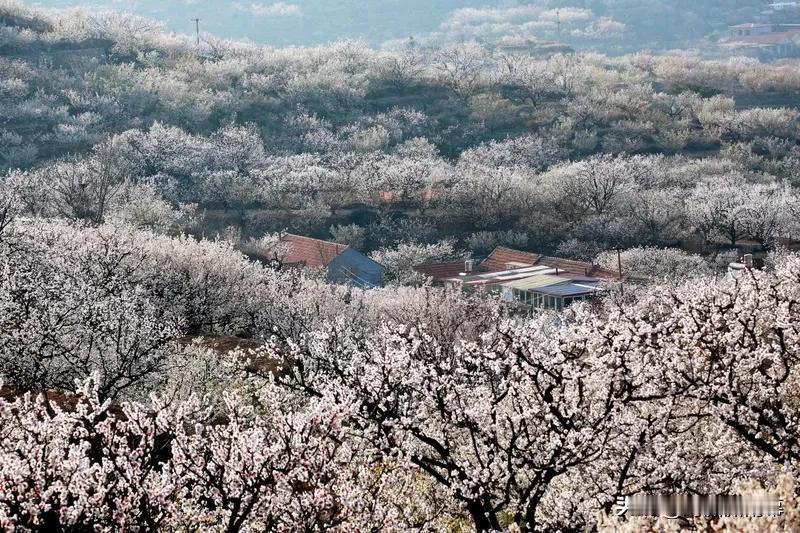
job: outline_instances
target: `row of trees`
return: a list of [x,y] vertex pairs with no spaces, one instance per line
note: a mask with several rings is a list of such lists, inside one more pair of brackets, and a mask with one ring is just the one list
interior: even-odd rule
[[[779,257],[770,271],[750,271],[737,280],[702,277],[686,282],[615,293],[595,307],[576,305],[565,312],[522,321],[505,317],[490,301],[444,290],[396,288],[367,292],[330,287],[296,272],[276,272],[251,263],[224,243],[171,238],[122,228],[82,228],[51,222],[17,220],[4,228],[0,291],[3,400],[0,404],[0,488],[0,525],[32,529],[200,528],[220,531],[321,529],[336,530],[498,530],[583,529],[606,523],[615,498],[643,491],[719,493],[753,489],[744,479],[772,488],[784,474],[793,477],[799,454],[796,408],[800,279],[800,257]],[[191,355],[174,340],[193,323],[199,332],[243,331],[262,342],[250,352],[214,353],[194,344]],[[791,529],[794,512],[773,524]],[[134,401],[145,391],[158,392],[149,402]],[[78,396],[57,395],[59,388],[74,391]],[[27,367],[47,373],[21,372]]]
[[[64,160],[28,171],[10,172],[1,186],[18,199],[28,215],[55,216],[95,223],[117,220],[163,232],[203,232],[202,211],[209,209],[225,210],[229,222],[251,237],[286,229],[333,238],[365,250],[385,249],[410,241],[425,245],[473,234],[463,242],[478,254],[490,250],[491,242],[525,246],[534,239],[540,249],[586,259],[610,247],[673,246],[696,234],[705,243],[735,243],[747,238],[768,249],[781,239],[798,237],[795,180],[800,153],[793,141],[761,136],[756,143],[732,143],[718,156],[699,159],[681,156],[601,155],[573,162],[559,162],[566,154],[557,139],[531,135],[481,145],[463,152],[455,162],[442,157],[430,141],[419,137],[403,140],[387,150],[359,151],[352,145],[293,155],[270,153],[254,127],[228,126],[207,137],[189,134],[180,129],[156,124],[149,131],[131,130],[98,145],[85,157]],[[383,117],[400,128],[414,126],[417,115],[397,111]],[[407,219],[392,219],[399,211]]]
[[[800,168],[796,111],[788,108],[742,108],[719,91],[735,94],[793,90],[792,68],[744,61],[710,62],[679,56],[638,55],[612,59],[592,54],[538,58],[467,43],[441,49],[373,50],[353,41],[312,49],[273,50],[239,43],[216,42],[201,54],[143,21],[110,15],[98,18],[76,12],[60,22],[46,14],[5,5],[2,25],[25,42],[7,44],[15,58],[0,57],[0,99],[7,111],[0,119],[0,163],[9,169],[0,181],[22,199],[28,213],[97,222],[115,220],[173,233],[212,234],[228,224],[238,226],[248,237],[285,229],[325,237],[331,237],[387,254],[400,244],[438,245],[443,238],[470,236],[460,243],[480,254],[506,230],[519,235],[509,242],[535,242],[538,250],[587,259],[612,246],[675,245],[697,234],[706,242],[753,240],[766,247],[796,233],[793,186]],[[70,51],[106,50],[89,66]],[[753,68],[768,87],[751,87],[744,77]],[[393,211],[414,212],[416,217],[398,221]],[[204,209],[231,212],[203,218]]]
[[[57,15],[5,5],[0,8],[4,56],[0,55],[0,102],[5,109],[0,121],[0,165],[5,169],[30,166],[42,159],[88,149],[111,134],[160,122],[207,134],[228,123],[255,122],[270,148],[299,152],[344,144],[381,149],[397,143],[398,129],[382,116],[399,105],[426,119],[415,126],[419,131],[399,130],[401,139],[423,134],[450,158],[479,143],[533,130],[551,130],[560,136],[569,156],[600,152],[675,152],[718,147],[720,140],[766,135],[795,138],[796,114],[789,110],[737,112],[730,97],[708,98],[719,93],[755,95],[755,103],[764,92],[792,93],[799,85],[795,68],[743,61],[713,62],[690,57],[637,55],[614,59],[592,54],[538,58],[485,47],[472,42],[432,49],[373,50],[355,41],[314,48],[273,49],[212,39],[200,54],[186,39],[173,36],[140,19],[114,15],[93,16],[79,12]],[[307,116],[318,117],[312,132]]]

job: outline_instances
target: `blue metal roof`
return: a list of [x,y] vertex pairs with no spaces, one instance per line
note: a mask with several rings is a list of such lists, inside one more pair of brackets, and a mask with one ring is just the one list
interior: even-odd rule
[[578,296],[596,293],[597,289],[588,285],[569,283],[564,283],[564,284],[542,287],[530,291],[533,292],[553,296],[561,296],[565,297],[574,296]]

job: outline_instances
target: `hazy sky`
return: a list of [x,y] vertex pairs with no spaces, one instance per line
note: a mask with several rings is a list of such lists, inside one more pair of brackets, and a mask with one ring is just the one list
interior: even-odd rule
[[81,6],[94,9],[108,9],[139,14],[162,21],[172,30],[182,33],[194,33],[194,23],[191,18],[201,17],[201,30],[223,37],[244,38],[263,43],[281,45],[323,43],[342,38],[362,38],[374,45],[387,40],[425,34],[436,29],[451,12],[459,8],[492,5],[509,5],[515,2],[468,0],[287,0],[283,1],[263,0],[157,0],[111,1],[39,0],[27,2],[31,5],[49,7]]
[[609,53],[628,52],[644,48],[665,49],[704,46],[696,41],[716,32],[716,40],[728,25],[756,20],[764,9],[766,0],[232,0],[26,0],[32,5],[47,7],[83,6],[88,9],[130,12],[161,21],[171,30],[186,34],[194,34],[194,17],[201,18],[201,30],[222,37],[240,39],[279,46],[322,44],[346,38],[362,39],[371,45],[379,45],[387,41],[413,36],[421,41],[448,42],[473,39],[494,43],[503,38],[542,40],[557,40],[579,49],[595,49]]

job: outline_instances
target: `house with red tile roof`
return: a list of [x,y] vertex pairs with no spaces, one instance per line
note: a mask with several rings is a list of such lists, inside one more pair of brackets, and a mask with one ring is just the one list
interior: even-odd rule
[[284,246],[284,253],[281,261],[283,265],[325,270],[328,282],[348,284],[363,288],[381,287],[383,283],[385,268],[380,264],[347,245],[291,234],[284,234],[280,239]]
[[573,260],[520,251],[504,247],[497,247],[481,264],[487,271],[508,270],[515,268],[534,266],[544,266],[556,269],[561,273],[610,280],[620,279],[618,273],[589,262]]
[[619,273],[591,263],[549,256],[497,246],[488,257],[479,263],[469,259],[464,261],[419,265],[415,267],[416,271],[430,278],[437,284],[460,287],[466,290],[481,288],[499,294],[502,300],[531,308],[560,310],[577,301],[584,301],[602,292],[601,283],[619,280]]
[[434,282],[442,282],[448,279],[456,278],[462,274],[496,273],[506,271],[511,271],[533,267],[546,267],[554,269],[561,274],[609,280],[619,280],[619,275],[616,271],[610,270],[589,262],[579,261],[555,257],[498,246],[480,263],[468,260],[444,263],[424,264],[415,266],[416,271],[433,279]]

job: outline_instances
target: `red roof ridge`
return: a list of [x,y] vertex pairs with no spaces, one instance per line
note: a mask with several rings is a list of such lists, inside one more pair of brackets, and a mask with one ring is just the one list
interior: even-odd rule
[[732,37],[724,41],[728,44],[779,44],[786,41],[791,41],[793,37],[798,36],[800,32],[796,30],[794,31],[780,32],[758,35]]
[[552,256],[541,256],[539,259],[540,262],[547,261],[556,261],[577,266],[597,266],[591,262],[572,259],[558,257]]
[[[503,246],[497,246],[488,257],[474,267],[474,273],[482,273],[501,272],[509,270],[508,263],[515,263],[554,268],[560,271],[559,274],[567,274],[604,279],[619,279],[619,274],[615,271],[603,267],[592,262],[541,255],[537,253],[517,250]],[[464,269],[464,260],[456,260],[448,262],[416,264],[414,270],[439,280],[457,277]]]
[[583,261],[543,255],[532,252],[525,252],[498,245],[482,264],[490,270],[503,270],[508,262],[527,262],[535,266],[540,265],[561,269],[586,276],[597,276],[605,278],[618,278],[618,273],[604,268],[592,262]]
[[313,241],[319,243],[334,246],[341,249],[343,251],[344,249],[349,247],[349,245],[335,242],[331,241],[326,241],[322,239],[289,233],[285,233],[280,239],[285,239],[289,238],[293,240],[298,239],[309,241]]
[[281,237],[281,241],[291,244],[290,249],[284,258],[285,264],[301,264],[311,267],[325,267],[347,249],[349,245],[327,241],[310,237],[292,234],[286,234]]
[[534,267],[542,255],[539,254],[517,250],[502,246],[497,246],[485,260],[480,264],[485,268],[491,271],[500,271],[507,270],[506,264],[512,262],[529,264]]

